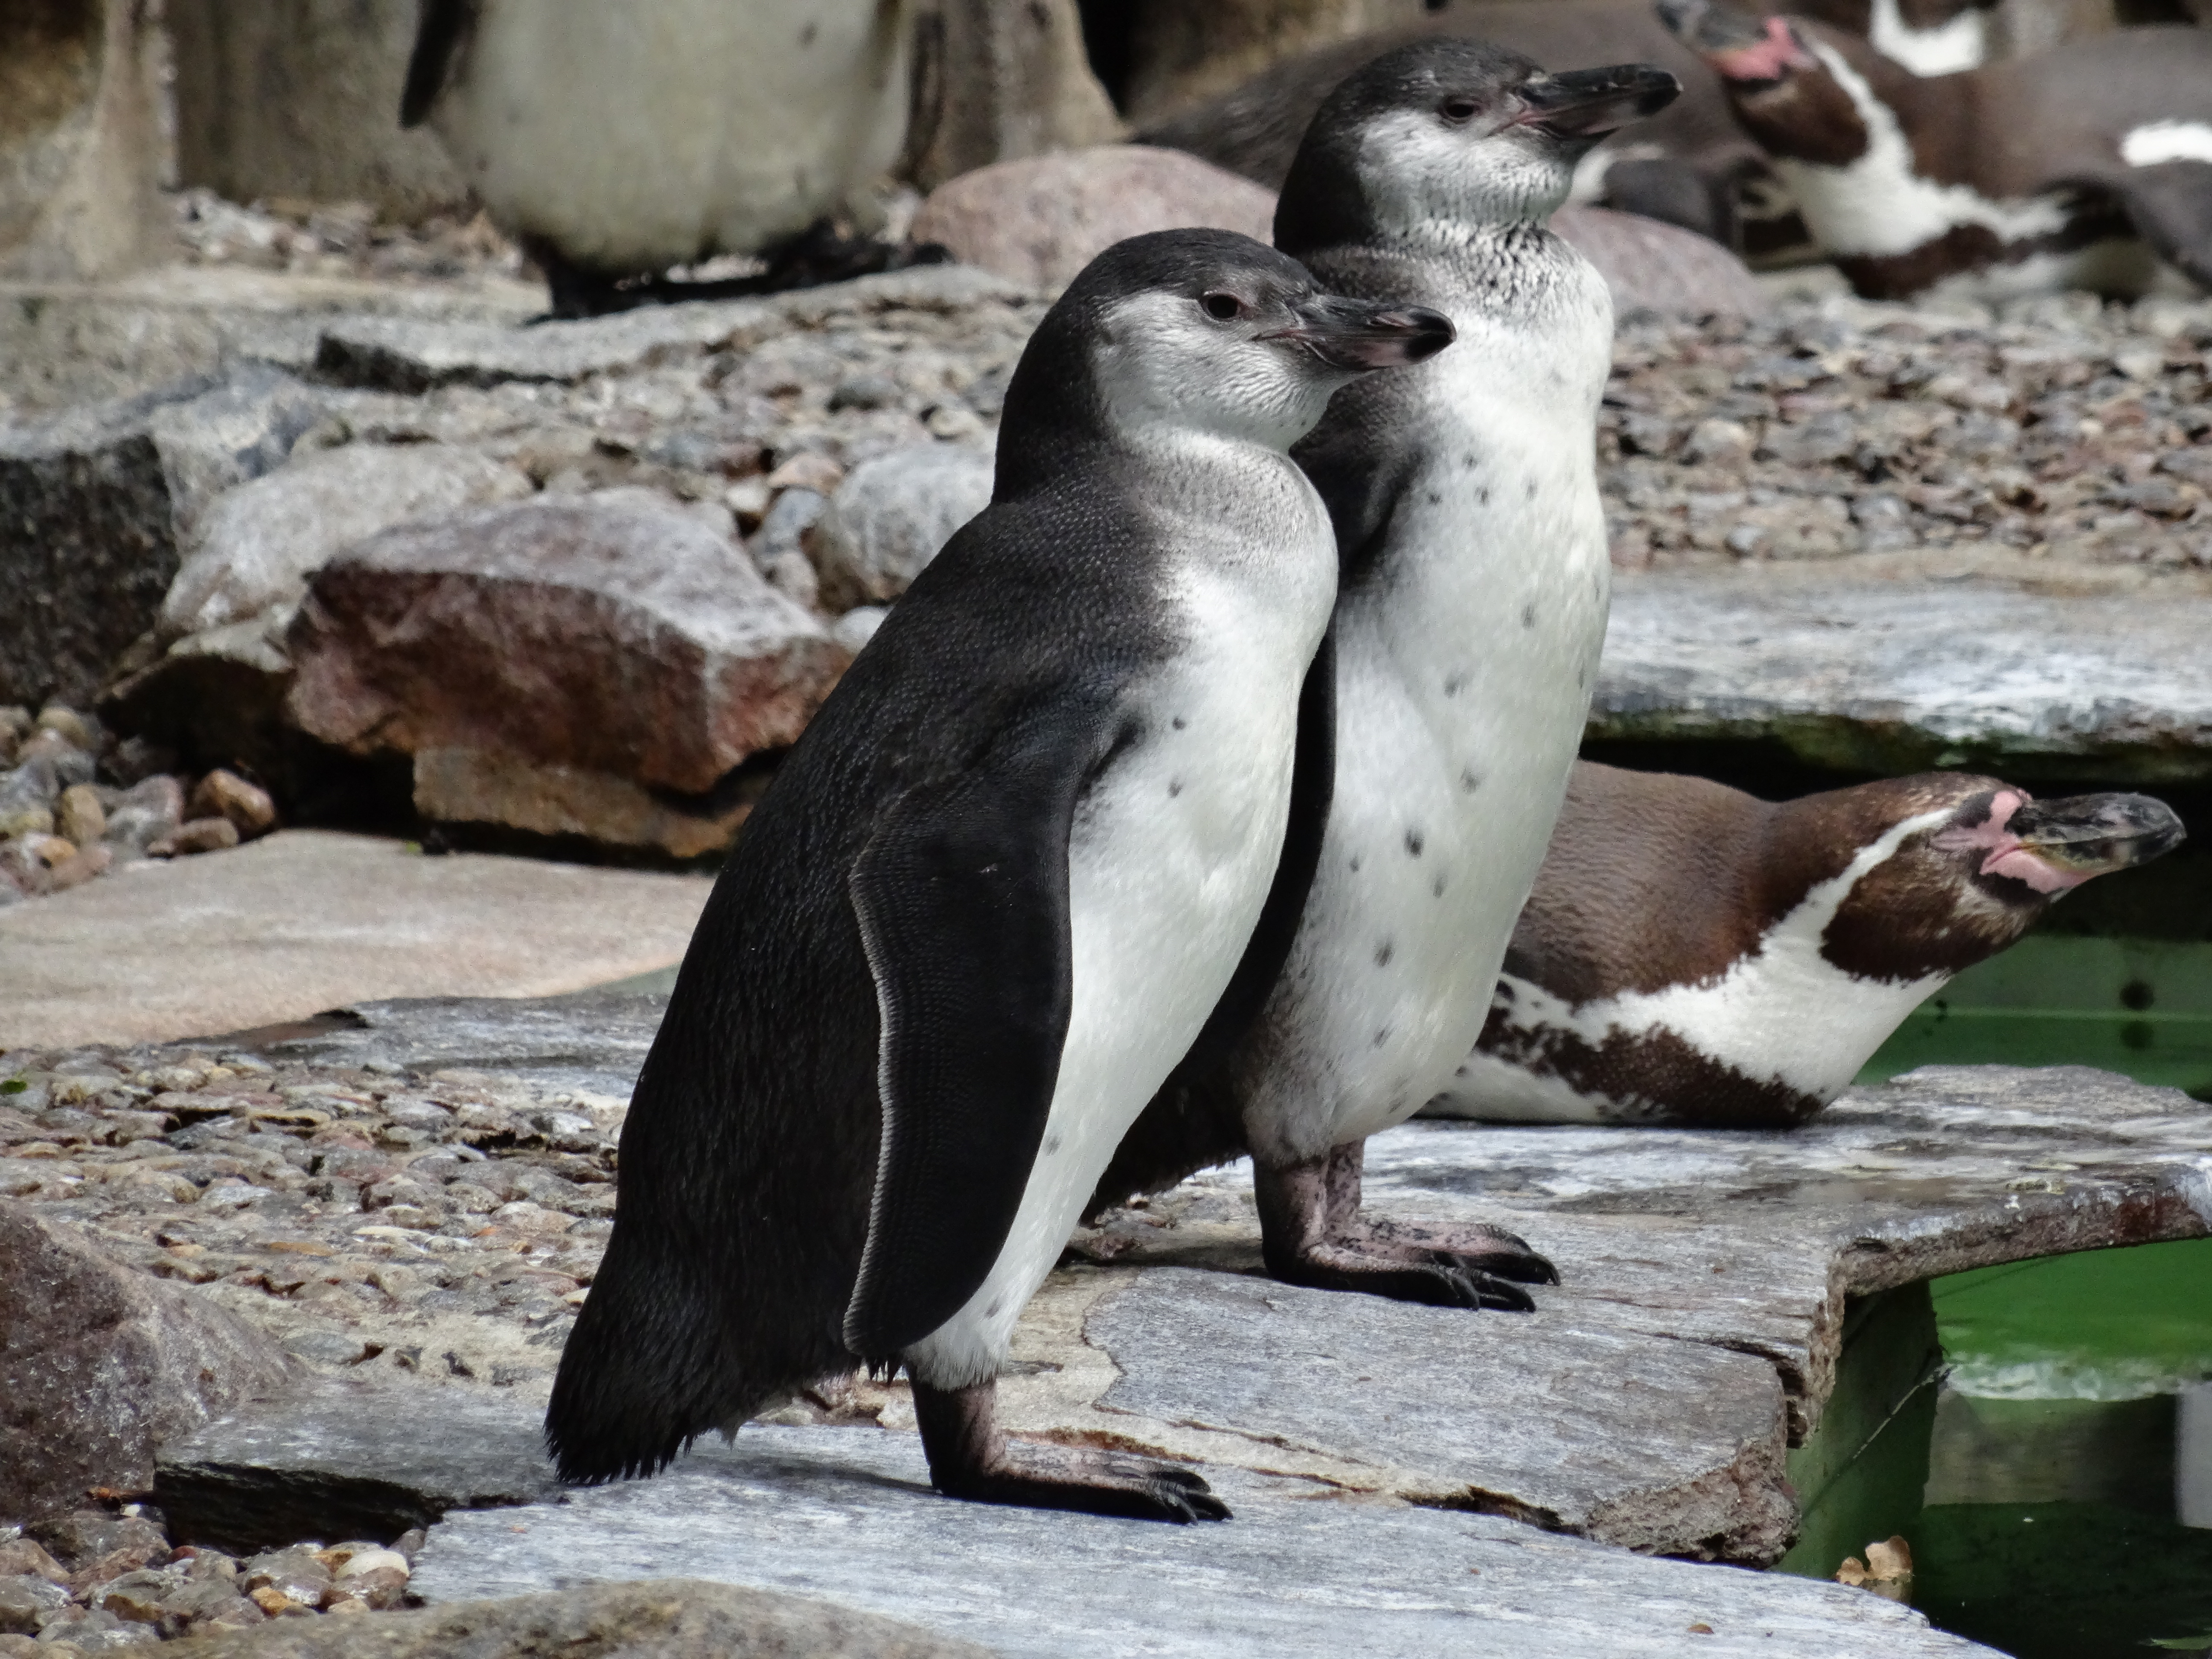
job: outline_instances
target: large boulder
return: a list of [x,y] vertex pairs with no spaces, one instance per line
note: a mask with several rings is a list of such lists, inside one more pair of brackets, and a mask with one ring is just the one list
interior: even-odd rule
[[[814,616],[769,586],[738,546],[671,501],[640,489],[542,500],[423,520],[358,543],[315,576],[286,643],[296,675],[286,704],[290,720],[312,736],[357,754],[398,751],[417,757],[419,793],[429,764],[446,790],[439,815],[461,821],[507,822],[495,811],[476,812],[450,793],[456,779],[486,778],[514,799],[517,766],[565,769],[555,793],[569,803],[594,797],[578,771],[681,799],[701,817],[727,815],[717,787],[751,755],[793,743],[848,659]],[[422,757],[455,750],[487,758],[472,763]]]
[[841,484],[813,532],[811,547],[825,604],[838,611],[896,599],[957,530],[989,504],[996,465],[992,456],[952,444],[935,443],[898,450],[861,464]]
[[1077,0],[935,0],[917,9],[918,85],[902,168],[926,189],[988,163],[1114,140],[1125,131],[1111,100],[1091,68],[1085,44],[1085,21]]
[[1608,283],[1618,315],[1641,309],[1690,318],[1722,313],[1753,317],[1769,309],[1769,298],[1742,260],[1728,249],[1705,237],[1655,219],[1602,208],[1571,206],[1560,209],[1553,217],[1552,228],[1589,259]]
[[0,589],[10,600],[0,605],[0,703],[91,705],[122,653],[153,624],[201,515],[219,493],[282,465],[296,440],[324,411],[323,394],[282,375],[258,369],[218,389],[191,386],[0,430]]
[[520,471],[473,451],[452,446],[353,444],[310,455],[220,497],[204,516],[198,548],[184,561],[162,605],[158,629],[168,639],[237,623],[275,608],[297,604],[310,575],[342,548],[393,526],[459,507],[520,499],[532,494],[532,481]]
[[591,1656],[591,1659],[988,1659],[989,1650],[895,1620],[806,1597],[684,1578],[594,1584],[508,1599],[472,1601],[363,1618],[286,1619],[256,1628],[188,1640],[164,1648],[168,1659],[550,1659],[551,1655]]
[[151,1489],[156,1447],[249,1398],[287,1389],[296,1380],[296,1366],[270,1340],[210,1302],[109,1260],[83,1237],[16,1203],[0,1200],[0,1524],[19,1523],[76,1508],[95,1486],[133,1492]]
[[1154,231],[1188,228],[1216,228],[1241,232],[1264,242],[1271,239],[1275,194],[1264,187],[1179,150],[1119,144],[999,162],[955,178],[930,194],[913,222],[914,239],[944,244],[957,260],[1028,284],[1062,286],[1106,246],[1127,237]]

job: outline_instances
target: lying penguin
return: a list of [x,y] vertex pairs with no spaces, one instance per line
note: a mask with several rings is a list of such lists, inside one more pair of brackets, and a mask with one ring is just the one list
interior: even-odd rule
[[1612,307],[1603,279],[1544,222],[1566,197],[1577,161],[1605,135],[1666,105],[1676,88],[1665,72],[1634,64],[1553,75],[1502,48],[1449,38],[1400,47],[1346,79],[1317,113],[1278,201],[1275,240],[1322,281],[1383,304],[1424,297],[1450,313],[1463,344],[1438,362],[1339,393],[1322,424],[1294,452],[1328,503],[1343,567],[1333,628],[1334,714],[1316,697],[1312,726],[1334,743],[1334,789],[1317,842],[1296,836],[1282,885],[1300,894],[1295,943],[1256,1022],[1220,1067],[1186,1068],[1125,1142],[1093,1200],[1093,1210],[1249,1151],[1269,1272],[1288,1282],[1460,1306],[1528,1307],[1517,1282],[1554,1276],[1522,1240],[1486,1230],[1421,1230],[1368,1222],[1358,1212],[1364,1140],[1408,1117],[1444,1085],[1474,1043],[1516,918],[1535,878],[1583,728],[1606,621],[1611,572],[1595,469],[1595,416],[1611,362]]
[[945,1492],[988,1501],[1188,1522],[1227,1513],[1189,1474],[1088,1451],[1008,1446],[994,1425],[994,1385],[1016,1318],[1057,1258],[1118,1140],[1222,1002],[1270,890],[1290,815],[1301,689],[1331,614],[1337,556],[1324,505],[1286,452],[1359,372],[1425,359],[1453,337],[1436,311],[1325,294],[1295,261],[1231,232],[1182,230],[1125,240],[1091,262],[1038,325],[1007,389],[992,505],[955,536],[890,615],[796,744],[726,864],[696,930],[623,1126],[616,1227],[561,1363],[546,1427],[562,1476],[587,1482],[655,1471],[705,1430],[732,1429],[793,1392],[866,1364],[906,1367],[933,1481]]
[[2159,288],[2212,287],[2212,32],[2185,27],[2136,27],[2064,42],[2043,53],[1956,75],[1916,78],[1849,35],[1802,19],[1762,18],[1705,0],[1658,0],[1665,21],[1720,75],[1742,127],[1765,148],[1819,245],[1863,297],[1898,300],[1938,289],[1984,299],[2074,287],[2130,298]]
[[1905,1018],[1954,974],[2010,946],[2066,891],[2098,875],[2154,860],[2184,839],[2179,818],[2159,800],[2115,793],[2043,802],[1992,778],[1940,772],[1838,789],[1774,805],[1709,781],[1578,763],[1535,890],[1516,926],[1480,1044],[1424,1115],[1513,1121],[1637,1122],[1727,1128],[1793,1127],[1833,1101]]
[[555,315],[589,314],[657,295],[622,280],[729,252],[795,258],[822,251],[806,233],[892,166],[906,137],[912,7],[902,0],[424,0],[403,96],[401,125],[430,124],[496,224],[520,242],[547,274]]

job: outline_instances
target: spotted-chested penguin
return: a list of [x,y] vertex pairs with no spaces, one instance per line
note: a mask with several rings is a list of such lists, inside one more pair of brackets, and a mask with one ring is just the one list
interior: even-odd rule
[[496,224],[523,244],[547,273],[556,314],[577,314],[633,302],[617,281],[724,253],[776,252],[868,185],[896,161],[908,131],[912,21],[910,0],[424,0],[401,106],[403,125],[430,125]]
[[1940,772],[1833,790],[1776,805],[1710,781],[1578,763],[1536,887],[1516,926],[1480,1044],[1425,1115],[1502,1121],[1644,1122],[1733,1128],[1792,1127],[1835,1099],[1903,1019],[1954,974],[2010,946],[2065,892],[2096,876],[2156,859],[2184,839],[2180,819],[2163,803],[2139,794],[2108,793],[2045,801],[1990,777]]
[[2212,286],[2212,31],[2171,26],[2126,29],[2064,42],[2037,55],[1954,75],[1915,77],[1850,36],[1802,19],[1760,18],[1704,0],[1659,0],[1662,15],[1720,75],[1743,127],[1766,149],[1815,240],[1863,297],[1895,300],[1938,289],[1983,300],[2073,287],[2122,295]]
[[906,1365],[933,1480],[971,1498],[1183,1521],[1226,1513],[1189,1474],[1085,1452],[1009,1448],[994,1425],[994,1382],[1018,1315],[1055,1261],[1117,1142],[1220,1004],[1259,922],[1291,822],[1301,690],[1331,615],[1337,556],[1324,504],[1286,452],[1358,371],[1419,361],[1450,341],[1449,321],[1419,307],[1327,295],[1293,260],[1230,232],[1187,230],[1122,241],[1086,267],[1038,326],[1008,386],[992,504],[949,543],[857,658],[757,806],[702,914],[623,1127],[617,1220],[605,1258],[561,1361],[547,1427],[563,1476],[587,1481],[653,1471],[706,1429],[736,1426],[786,1395],[866,1364]]
[[1251,1152],[1268,1270],[1291,1282],[1463,1306],[1529,1304],[1508,1276],[1542,1279],[1551,1270],[1516,1238],[1382,1228],[1357,1213],[1364,1139],[1412,1115],[1448,1081],[1476,1040],[1512,924],[1535,878],[1583,728],[1607,616],[1610,565],[1595,477],[1595,419],[1611,360],[1612,304],[1599,273],[1545,226],[1589,144],[1672,96],[1673,78],[1641,64],[1550,76],[1525,58],[1477,42],[1438,39],[1389,52],[1346,81],[1317,114],[1279,199],[1275,237],[1324,283],[1382,303],[1421,297],[1451,314],[1462,343],[1435,363],[1338,394],[1323,424],[1294,451],[1330,507],[1343,568],[1334,624],[1335,766],[1333,802],[1289,960],[1256,1021],[1223,1066],[1184,1071],[1132,1133],[1093,1201],[1111,1202],[1244,1150]]

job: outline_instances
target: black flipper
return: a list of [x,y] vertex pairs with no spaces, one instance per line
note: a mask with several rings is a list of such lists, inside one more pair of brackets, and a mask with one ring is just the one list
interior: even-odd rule
[[2137,234],[2160,257],[2199,284],[2212,289],[2212,162],[2179,159],[2129,170],[2126,173],[2103,181],[2123,204]]
[[477,0],[419,0],[417,35],[410,59],[400,107],[400,125],[405,129],[419,125],[428,116],[445,83],[455,51],[477,24]]
[[1074,808],[1085,785],[1104,765],[1091,721],[1048,717],[963,775],[913,789],[887,813],[854,866],[848,887],[878,992],[882,1026],[879,1079],[884,1129],[865,1253],[843,1328],[848,1346],[865,1360],[886,1361],[945,1322],[981,1285],[1008,1236],[1043,1134],[1071,1013],[1073,989],[1067,854]]

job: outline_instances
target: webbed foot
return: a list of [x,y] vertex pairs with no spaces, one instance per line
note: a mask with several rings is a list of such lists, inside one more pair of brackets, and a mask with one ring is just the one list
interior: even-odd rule
[[917,1380],[913,1386],[917,1419],[935,1487],[947,1495],[972,1501],[1181,1523],[1231,1519],[1231,1511],[1197,1474],[1172,1465],[1072,1448],[1009,1443],[995,1425],[995,1380],[958,1389],[937,1389]]
[[1278,1280],[1316,1288],[1350,1291],[1437,1305],[1533,1312],[1535,1303],[1518,1285],[1559,1283],[1557,1270],[1516,1235],[1479,1224],[1440,1227],[1364,1218],[1359,1214],[1364,1142],[1337,1146],[1324,1157],[1285,1165],[1255,1164],[1255,1177],[1267,1268]]

